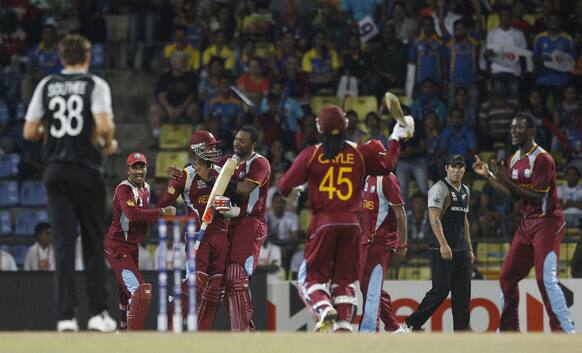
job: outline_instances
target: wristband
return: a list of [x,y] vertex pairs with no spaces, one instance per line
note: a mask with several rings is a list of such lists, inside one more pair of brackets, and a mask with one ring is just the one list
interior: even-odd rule
[[224,196],[226,196],[230,198],[233,198],[235,195],[238,183],[235,181],[230,181],[224,193]]

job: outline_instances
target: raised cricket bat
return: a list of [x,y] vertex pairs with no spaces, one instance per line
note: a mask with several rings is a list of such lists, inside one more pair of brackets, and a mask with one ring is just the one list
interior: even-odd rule
[[194,247],[195,252],[198,248],[201,240],[204,234],[208,224],[212,222],[213,211],[212,206],[214,200],[216,196],[222,196],[224,193],[239,161],[238,156],[234,155],[226,161],[226,162],[222,167],[209,196],[208,201],[201,219],[201,226]]
[[229,86],[230,89],[240,100],[250,108],[255,108],[255,105],[249,97],[243,92],[233,85]]
[[384,103],[386,107],[390,112],[393,118],[399,122],[402,125],[406,126],[407,124],[404,118],[404,114],[400,105],[400,102],[397,96],[389,91],[385,93],[384,99]]

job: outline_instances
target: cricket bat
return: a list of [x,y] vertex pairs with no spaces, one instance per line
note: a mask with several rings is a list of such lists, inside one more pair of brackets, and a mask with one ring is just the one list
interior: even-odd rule
[[228,159],[222,167],[209,196],[201,221],[201,227],[198,233],[194,247],[195,252],[198,248],[208,225],[208,224],[212,223],[213,210],[212,208],[213,202],[216,196],[222,196],[224,193],[239,161],[238,156],[234,155]]
[[408,125],[404,118],[404,114],[400,105],[400,102],[398,97],[389,91],[385,93],[384,99],[384,103],[387,109],[389,110],[392,117],[402,125],[404,126]]
[[250,108],[253,109],[255,108],[255,105],[249,97],[243,92],[233,85],[232,84],[229,88],[240,100]]

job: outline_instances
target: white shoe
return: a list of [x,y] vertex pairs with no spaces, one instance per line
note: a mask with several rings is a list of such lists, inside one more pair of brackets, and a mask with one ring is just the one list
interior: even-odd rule
[[407,334],[412,332],[412,328],[407,325],[406,323],[401,323],[403,324],[400,324],[398,329],[392,332],[392,334]]
[[57,322],[57,332],[78,332],[79,328],[77,322],[75,318],[68,320],[61,320]]
[[88,330],[104,332],[106,333],[113,332],[117,329],[116,321],[112,319],[106,310],[101,313],[94,316],[89,319],[87,327]]
[[337,319],[338,314],[335,308],[331,306],[327,306],[321,313],[317,322],[314,329],[315,332],[328,332],[332,330],[334,324]]

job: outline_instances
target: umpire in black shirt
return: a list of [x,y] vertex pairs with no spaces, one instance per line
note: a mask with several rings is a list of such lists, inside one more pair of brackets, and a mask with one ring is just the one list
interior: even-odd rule
[[474,260],[474,254],[472,249],[467,216],[469,205],[470,192],[468,187],[461,182],[465,172],[465,158],[457,153],[448,157],[445,162],[446,178],[436,183],[429,191],[428,198],[429,216],[432,233],[429,249],[431,259],[432,281],[432,289],[428,292],[415,312],[410,315],[396,332],[401,333],[419,330],[451,292],[452,312],[455,332],[469,329],[470,310],[469,305],[471,294],[471,266]]
[[87,292],[91,317],[87,325],[88,329],[105,332],[116,330],[116,322],[109,316],[106,306],[105,269],[103,242],[105,215],[105,186],[102,174],[102,154],[110,155],[117,150],[117,143],[114,137],[114,127],[110,89],[104,80],[87,72],[91,59],[91,43],[80,35],[67,35],[60,42],[58,47],[59,57],[64,67],[61,73],[47,76],[37,85],[26,114],[23,135],[26,140],[43,142],[43,158],[46,165],[44,181],[48,197],[48,214],[53,229],[56,261],[57,311],[57,331],[77,331],[79,327],[75,317],[76,311],[76,300],[74,274],[75,268],[75,249],[78,223],[80,224],[83,249],[83,257],[86,273]]

